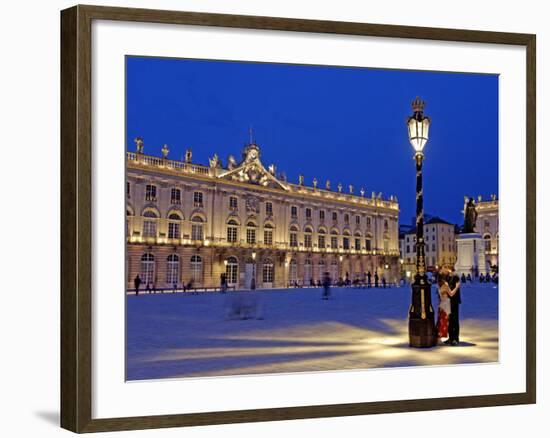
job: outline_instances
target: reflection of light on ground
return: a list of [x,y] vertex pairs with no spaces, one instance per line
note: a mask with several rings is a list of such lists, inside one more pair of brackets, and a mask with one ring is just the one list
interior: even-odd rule
[[497,326],[493,321],[471,320],[463,322],[462,345],[457,347],[442,345],[427,349],[413,349],[408,346],[408,336],[406,320],[383,320],[388,327],[388,332],[360,328],[339,323],[328,322],[311,325],[296,326],[272,331],[257,330],[246,334],[223,336],[217,338],[230,341],[251,342],[258,345],[254,347],[236,345],[229,347],[190,348],[164,350],[161,354],[143,359],[144,362],[154,362],[200,360],[216,361],[220,366],[211,372],[190,373],[185,375],[221,375],[354,369],[400,366],[418,366],[481,362],[494,362],[498,360]]
[[407,312],[410,296],[409,288],[393,288],[387,291],[373,290],[334,289],[330,300],[320,300],[321,292],[316,289],[265,291],[260,294],[264,319],[230,320],[225,319],[226,298],[233,295],[207,294],[196,296],[174,294],[128,297],[127,328],[127,374],[129,380],[181,377],[319,371],[492,362],[498,361],[498,290],[480,286],[472,286],[464,289],[461,326],[461,345],[457,347],[443,345],[427,349],[409,349]]

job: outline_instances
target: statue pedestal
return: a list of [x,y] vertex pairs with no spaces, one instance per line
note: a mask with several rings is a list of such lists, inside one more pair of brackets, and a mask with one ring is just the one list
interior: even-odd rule
[[460,276],[469,274],[474,277],[476,273],[485,275],[488,273],[485,258],[484,241],[479,233],[463,233],[458,236],[456,240],[457,244],[457,260],[455,266],[456,273]]

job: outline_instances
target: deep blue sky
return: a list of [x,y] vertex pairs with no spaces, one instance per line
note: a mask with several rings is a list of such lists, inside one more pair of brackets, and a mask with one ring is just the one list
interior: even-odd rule
[[193,162],[206,163],[216,151],[225,164],[230,153],[239,159],[244,144],[248,139],[249,126],[253,127],[255,140],[260,146],[264,165],[275,163],[278,171],[285,171],[289,181],[296,182],[301,172],[308,186],[315,176],[322,187],[329,178],[334,190],[340,181],[346,188],[353,183],[356,194],[363,185],[368,193],[382,191],[384,195],[397,194],[401,210],[400,223],[409,223],[415,211],[415,174],[412,148],[408,141],[405,120],[412,112],[410,104],[417,95],[426,101],[425,113],[432,118],[429,141],[425,149],[424,177],[425,211],[457,223],[462,223],[461,211],[464,194],[487,196],[498,191],[498,75],[486,75],[336,67],[131,57],[127,57],[127,149],[135,151],[134,137],[143,136],[146,154],[159,155],[164,142],[170,146],[170,159],[180,159],[187,147],[193,148]]

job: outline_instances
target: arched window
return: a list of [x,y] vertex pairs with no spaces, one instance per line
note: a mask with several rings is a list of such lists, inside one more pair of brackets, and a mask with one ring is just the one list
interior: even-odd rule
[[268,223],[264,225],[264,244],[267,245],[272,245],[273,243],[273,225],[269,223]]
[[265,259],[263,263],[263,276],[262,274],[264,284],[269,283],[267,284],[272,284],[274,280],[274,265],[272,260],[270,259]]
[[227,226],[227,241],[230,243],[236,243],[238,238],[238,223],[234,220],[232,219],[228,221]]
[[333,228],[331,231],[331,247],[333,250],[338,249],[338,235],[339,233],[337,229]]
[[238,281],[238,262],[236,258],[234,257],[230,257],[227,259],[226,268],[226,273],[227,283],[230,285],[236,285]]
[[173,239],[178,239],[181,237],[180,228],[180,223],[182,219],[176,212],[169,214],[168,219],[168,238]]
[[367,251],[371,251],[372,249],[372,236],[368,235],[365,240],[365,248]]
[[296,260],[294,259],[292,259],[289,264],[289,281],[292,285],[293,284],[297,282],[297,267]]
[[326,245],[325,237],[326,231],[322,228],[318,230],[318,247],[321,249],[325,249]]
[[191,221],[192,221],[191,239],[195,241],[203,240],[203,219],[199,216],[194,216]]
[[354,244],[354,249],[357,251],[361,250],[361,234],[358,232],[355,233]]
[[308,227],[305,228],[304,241],[304,246],[307,248],[311,248],[312,246],[312,232],[313,232],[312,228],[308,226]]
[[298,228],[294,225],[290,227],[290,236],[289,240],[291,248],[292,247],[297,247],[298,245]]
[[348,230],[344,230],[344,235],[342,241],[344,250],[349,250],[350,248],[350,233]]
[[179,280],[179,258],[176,254],[172,254],[167,257],[167,272],[166,281],[168,285],[178,284]]
[[256,242],[256,225],[255,223],[251,221],[247,223],[246,238],[246,242],[249,244],[255,244]]
[[191,270],[191,277],[193,281],[193,283],[201,283],[202,281],[202,260],[201,256],[197,255],[193,255],[190,260]]
[[147,284],[151,285],[154,283],[155,273],[155,259],[153,254],[149,253],[142,254],[141,260],[140,271],[140,276],[144,284],[147,285]]
[[157,228],[158,216],[153,210],[148,210],[143,213],[143,234],[142,232],[143,237],[157,237]]
[[312,277],[312,264],[310,259],[306,259],[304,265],[304,285],[310,285],[310,284]]

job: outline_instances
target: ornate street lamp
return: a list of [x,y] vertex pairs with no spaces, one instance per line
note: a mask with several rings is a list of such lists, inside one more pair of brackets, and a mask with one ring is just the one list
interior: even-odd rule
[[423,209],[422,166],[424,157],[423,150],[428,140],[428,133],[431,120],[423,114],[425,103],[418,97],[412,102],[413,114],[407,121],[409,140],[415,152],[414,157],[416,164],[416,272],[412,286],[412,300],[409,312],[409,342],[411,347],[431,347],[435,345],[437,339],[437,335],[434,323],[434,313],[431,301],[431,287],[426,274]]

